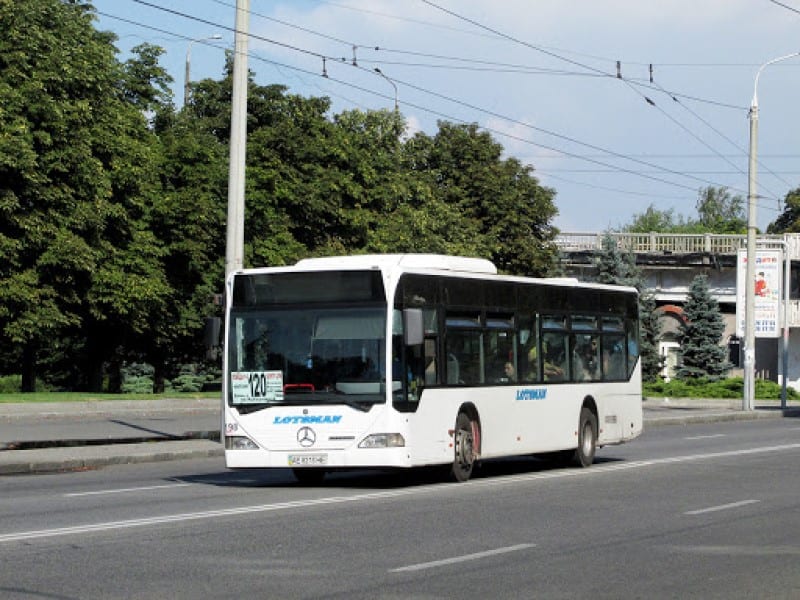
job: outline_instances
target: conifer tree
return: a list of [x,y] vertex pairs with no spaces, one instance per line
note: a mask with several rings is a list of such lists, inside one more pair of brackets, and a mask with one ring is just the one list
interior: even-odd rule
[[693,279],[684,308],[685,322],[681,324],[680,337],[682,364],[676,374],[678,378],[707,378],[714,381],[723,378],[732,366],[727,359],[727,351],[720,343],[724,329],[724,324],[717,301],[711,296],[707,276],[702,273]]

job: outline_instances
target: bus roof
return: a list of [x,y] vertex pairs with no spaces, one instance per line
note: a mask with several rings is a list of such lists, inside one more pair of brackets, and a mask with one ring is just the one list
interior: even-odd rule
[[335,257],[308,258],[300,260],[295,266],[304,269],[365,268],[376,268],[389,269],[393,268],[412,269],[428,269],[486,274],[497,274],[497,270],[494,264],[486,259],[435,254],[372,254],[370,255],[355,255]]
[[574,287],[600,290],[604,289],[639,293],[634,287],[604,284],[581,281],[575,278],[567,277],[535,278],[513,275],[499,275],[496,266],[489,260],[480,258],[434,254],[412,253],[408,254],[372,254],[319,257],[302,259],[292,266],[243,269],[239,274],[248,274],[285,271],[297,269],[303,271],[316,271],[379,269],[385,272],[399,271],[435,274],[466,274],[476,276],[494,276],[498,279],[509,281],[537,281],[542,284],[566,287]]

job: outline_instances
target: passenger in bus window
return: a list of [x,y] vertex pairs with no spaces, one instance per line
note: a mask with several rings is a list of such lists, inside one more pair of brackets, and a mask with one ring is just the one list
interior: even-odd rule
[[543,334],[544,375],[545,381],[562,381],[565,379],[566,367],[566,354],[564,346],[563,334]]
[[624,342],[622,336],[604,336],[603,341],[603,368],[605,380],[615,380],[624,379],[625,373]]
[[504,366],[505,381],[510,382],[516,382],[516,370],[511,362],[506,362]]
[[531,382],[535,382],[539,381],[538,349],[535,345],[530,347],[527,353],[527,369],[525,379],[525,381]]
[[577,353],[576,368],[576,380],[592,381],[600,379],[600,367],[598,357],[597,337],[584,335],[579,349]]

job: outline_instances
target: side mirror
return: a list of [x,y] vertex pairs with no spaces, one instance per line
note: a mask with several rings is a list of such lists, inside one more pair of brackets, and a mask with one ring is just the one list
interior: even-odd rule
[[423,313],[421,309],[413,308],[403,309],[403,321],[404,341],[405,345],[410,346],[422,344],[424,340]]

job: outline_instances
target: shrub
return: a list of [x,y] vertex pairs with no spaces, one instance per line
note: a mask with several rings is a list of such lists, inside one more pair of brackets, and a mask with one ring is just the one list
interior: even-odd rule
[[[667,383],[662,380],[652,383],[643,383],[643,395],[648,396],[684,398],[711,398],[734,399],[743,397],[743,381],[740,377],[712,381],[702,378],[676,379]],[[781,399],[781,386],[771,381],[758,379],[755,383],[755,399]],[[800,393],[790,387],[787,387],[787,399],[800,399]]]
[[122,366],[120,370],[121,376],[121,382],[120,391],[123,393],[137,393],[142,394],[153,393],[153,377],[155,370],[151,365],[144,363],[129,363]]
[[[22,375],[14,375],[0,376],[0,393],[21,393]],[[35,391],[42,392],[55,391],[54,387],[43,380],[37,377],[35,383]]]

